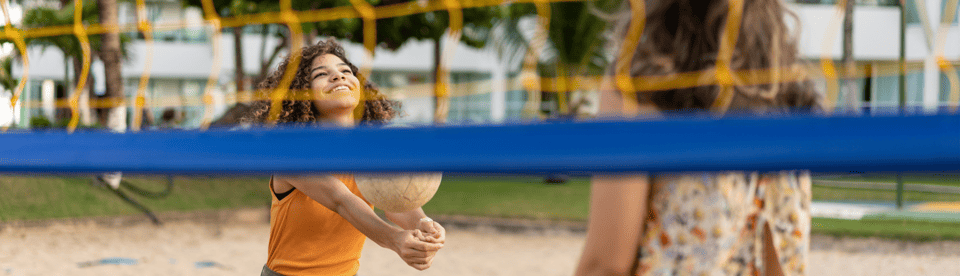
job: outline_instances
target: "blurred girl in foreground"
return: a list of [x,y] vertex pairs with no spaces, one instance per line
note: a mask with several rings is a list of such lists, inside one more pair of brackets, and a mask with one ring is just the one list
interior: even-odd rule
[[[754,172],[750,171],[728,171],[724,172],[693,172],[650,174],[595,175],[592,182],[590,219],[586,243],[576,275],[804,275],[809,248],[811,176],[805,171]],[[626,74],[633,78],[703,71],[705,78],[713,78],[728,12],[729,0],[640,0],[645,3],[646,21],[638,47],[613,65],[613,74]],[[780,0],[743,0],[741,22],[730,66],[732,71],[790,68],[797,62],[797,50],[783,18],[789,14]],[[819,110],[819,96],[808,81],[736,86],[730,87],[733,95],[725,112],[758,115]],[[638,109],[658,113],[709,111],[721,93],[720,86],[699,86],[639,93],[635,104]],[[620,91],[605,91],[600,100],[610,116],[624,104]]]

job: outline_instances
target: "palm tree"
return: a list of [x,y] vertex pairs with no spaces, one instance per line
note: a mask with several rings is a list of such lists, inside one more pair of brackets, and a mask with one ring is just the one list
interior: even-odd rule
[[[64,87],[75,87],[79,80],[83,54],[78,39],[72,35],[60,35],[25,39],[25,43],[29,46],[39,46],[44,50],[51,47],[60,50],[64,55]],[[74,6],[68,2],[62,1],[62,9],[39,7],[25,11],[22,23],[24,28],[34,28],[70,25],[74,25]],[[93,24],[98,22],[97,5],[89,1],[84,3],[81,11],[82,23],[87,24]],[[102,56],[103,42],[101,35],[94,35],[89,37],[93,57]],[[126,56],[125,45],[129,38],[122,35],[119,39],[119,57]],[[94,81],[92,74],[89,73],[85,88],[88,96]],[[69,77],[72,62],[73,80]],[[80,111],[84,113],[89,113],[89,111]],[[91,122],[83,122],[87,124]]]
[[[848,75],[852,75],[855,68],[855,64],[853,58],[853,12],[855,0],[844,0],[843,42],[843,47],[841,61]],[[844,108],[849,112],[858,112],[859,104],[859,97],[855,80],[848,78],[844,78],[842,92],[845,99],[845,104]]]
[[[100,51],[100,58],[104,64],[104,70],[105,74],[104,78],[106,88],[105,97],[112,99],[124,97],[123,86],[121,72],[121,59],[122,55],[121,48],[120,36],[118,32],[107,32],[102,35],[102,47]],[[118,17],[117,4],[116,0],[98,0],[97,5],[99,9],[99,21],[104,26],[115,26],[119,24]],[[126,108],[122,106],[110,109],[105,122],[106,126],[116,131],[122,131],[126,129]]]
[[[82,52],[80,44],[76,37],[69,35],[34,38],[29,38],[25,40],[27,45],[39,45],[43,49],[50,47],[56,48],[62,51],[64,55],[64,88],[68,90],[72,89],[80,80],[80,73],[82,66]],[[51,26],[66,25],[72,25],[74,21],[74,6],[69,4],[64,4],[63,9],[57,9],[41,7],[29,10],[24,15],[23,23],[26,28]],[[81,11],[82,18],[84,23],[92,23],[94,5],[90,4],[85,4]],[[89,74],[84,91],[83,97],[89,97],[89,93],[90,87],[93,87],[93,77]],[[69,76],[71,62],[73,66],[73,80]],[[82,110],[81,114],[90,114],[89,110]],[[90,44],[99,43],[92,40]],[[89,121],[85,121],[84,124],[89,124]]]
[[[581,2],[558,2],[550,3],[547,9],[541,9],[549,14],[548,28],[544,31],[547,36],[539,55],[536,59],[538,74],[543,77],[554,77],[560,79],[566,79],[576,76],[592,76],[602,74],[611,61],[607,47],[608,41],[607,37],[614,20],[608,13],[622,5],[622,0],[597,0]],[[529,33],[524,34],[522,23],[538,13],[533,4],[516,4],[511,6],[498,24],[503,32],[502,46],[498,50],[500,56],[515,67],[510,69],[515,73],[521,69],[522,64],[518,61],[528,54],[528,47],[534,41]],[[564,117],[577,116],[576,111],[586,105],[586,101],[571,102],[569,99],[572,93],[583,93],[588,91],[568,90],[561,81],[557,91],[544,91],[544,97],[556,102],[557,115]]]

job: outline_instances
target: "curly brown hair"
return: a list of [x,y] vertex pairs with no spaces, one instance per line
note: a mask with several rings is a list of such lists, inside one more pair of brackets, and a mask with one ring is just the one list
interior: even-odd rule
[[[300,53],[301,58],[295,75],[289,87],[289,92],[286,99],[281,104],[282,108],[276,124],[306,124],[314,122],[319,118],[320,112],[306,94],[311,90],[309,69],[311,62],[316,58],[328,54],[335,55],[348,65],[362,83],[364,92],[363,113],[360,119],[360,124],[383,124],[396,117],[400,106],[399,102],[388,100],[384,95],[380,93],[376,86],[359,73],[359,68],[347,59],[344,48],[335,39],[329,39],[311,46],[303,47]],[[268,94],[278,86],[290,61],[290,55],[279,64],[278,69],[258,84],[259,99],[265,99],[269,99]],[[271,102],[267,100],[262,100],[252,104],[251,111],[240,120],[245,123],[256,124],[267,123]]]
[[[727,18],[729,0],[646,0],[646,20],[640,42],[627,64],[613,64],[613,71],[628,73],[633,77],[662,75],[711,70],[715,68]],[[798,50],[784,19],[785,14],[796,17],[785,8],[781,0],[744,0],[739,34],[730,65],[732,70],[755,70],[788,68],[798,63]],[[794,81],[769,84],[733,86],[733,97],[729,106],[729,111],[759,113],[778,113],[797,110],[818,111],[822,109],[820,95],[809,81]],[[720,86],[700,86],[696,87],[638,93],[638,100],[642,103],[649,103],[664,111],[696,111],[710,108],[720,93]],[[622,28],[629,25],[629,18],[625,18]],[[626,35],[627,27],[620,30]]]

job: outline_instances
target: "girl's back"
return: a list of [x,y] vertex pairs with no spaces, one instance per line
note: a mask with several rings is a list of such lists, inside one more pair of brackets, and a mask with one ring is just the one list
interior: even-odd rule
[[[706,275],[753,275],[765,270],[764,265],[781,271],[786,275],[803,275],[809,242],[810,176],[806,171],[782,171],[778,172],[693,172],[651,175],[647,218],[643,221],[645,230],[641,238],[637,269],[640,275],[671,275],[675,274]],[[745,75],[731,74],[733,86],[706,85],[639,93],[636,102],[647,109],[663,112],[712,112],[719,113],[782,114],[795,111],[819,111],[820,96],[809,82],[781,82],[785,74],[796,74],[797,50],[784,20],[790,14],[779,0],[742,0],[742,13],[738,16],[728,16],[730,1],[678,0],[648,0],[645,7],[647,12],[643,37],[634,49],[622,49],[630,59],[615,64],[614,73],[638,78],[700,72],[699,82],[705,82],[717,77],[721,62],[733,72],[749,70],[754,73]],[[725,62],[721,53],[728,19],[739,20],[739,29],[735,44]],[[752,81],[741,76],[753,79],[766,79],[761,84],[743,85]],[[769,266],[771,262],[778,262],[780,266]]]

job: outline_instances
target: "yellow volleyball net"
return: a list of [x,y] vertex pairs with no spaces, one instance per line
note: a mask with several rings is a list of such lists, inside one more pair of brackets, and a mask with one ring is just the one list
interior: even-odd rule
[[[237,91],[216,98],[215,91],[221,90],[232,80],[222,80],[221,71],[224,29],[261,25],[283,26],[287,35],[286,55],[297,56],[308,35],[301,26],[308,23],[321,23],[356,18],[362,25],[362,37],[354,37],[367,52],[367,59],[385,50],[378,47],[377,37],[390,34],[378,33],[378,20],[430,13],[444,13],[447,17],[441,52],[435,69],[425,78],[433,81],[404,86],[405,98],[433,98],[434,122],[444,122],[449,115],[451,98],[490,93],[491,79],[451,82],[451,62],[458,54],[456,50],[465,29],[465,18],[473,8],[493,8],[503,11],[519,5],[532,6],[525,45],[525,53],[516,71],[503,80],[508,91],[523,91],[521,114],[526,119],[542,118],[540,110],[545,96],[556,102],[560,113],[570,113],[571,91],[595,93],[603,86],[618,90],[627,98],[635,98],[636,93],[702,86],[758,85],[815,79],[823,83],[827,110],[834,110],[838,103],[841,80],[869,77],[900,76],[908,73],[908,66],[900,66],[898,70],[876,70],[867,65],[839,66],[831,52],[837,36],[831,31],[822,38],[823,54],[818,64],[777,66],[759,69],[737,70],[731,64],[740,31],[745,0],[730,0],[715,64],[710,70],[672,73],[664,75],[632,77],[622,67],[611,73],[594,73],[573,72],[567,65],[551,64],[538,67],[551,47],[556,48],[564,33],[549,25],[558,11],[551,11],[552,5],[563,3],[583,3],[591,11],[586,15],[608,20],[604,31],[609,33],[615,19],[631,18],[623,36],[616,36],[595,45],[566,45],[562,47],[606,47],[607,63],[627,62],[643,37],[647,1],[636,0],[624,1],[532,0],[510,1],[488,0],[457,1],[449,0],[423,1],[338,1],[328,8],[314,9],[296,8],[292,0],[280,1],[275,11],[223,16],[212,0],[199,1],[203,22],[150,22],[147,2],[141,0],[134,2],[135,23],[106,25],[82,20],[83,0],[73,2],[74,24],[31,28],[19,27],[10,21],[9,0],[2,3],[6,20],[0,39],[14,44],[16,59],[21,69],[9,103],[13,107],[21,100],[24,89],[31,80],[31,60],[28,41],[43,37],[72,36],[79,42],[81,67],[76,65],[78,80],[65,96],[54,101],[54,107],[69,110],[67,129],[71,131],[80,126],[80,102],[91,108],[125,107],[130,110],[129,129],[137,132],[144,123],[142,109],[191,106],[202,107],[203,111],[192,115],[200,129],[205,129],[223,112],[214,112],[214,102],[241,103],[268,100],[279,106],[282,99],[292,99],[302,94],[287,91],[297,64],[304,61],[294,60],[289,64],[277,89],[270,91],[248,91],[244,85],[235,85]],[[154,52],[155,33],[193,28],[199,26],[206,30],[212,55],[208,77],[197,95],[181,95],[177,97],[148,95],[151,80],[151,64],[158,59],[175,59],[175,56],[156,56]],[[98,97],[82,99],[93,56],[89,37],[108,33],[137,33],[143,41],[144,51],[139,53],[145,66],[132,94],[121,98]],[[945,0],[941,24],[928,34],[934,38],[929,46],[939,72],[945,74],[948,85],[948,104],[955,108],[960,97],[960,86],[953,61],[946,57],[945,50],[952,20],[956,17],[957,0]],[[725,113],[733,96],[732,89],[722,89],[712,106],[715,113]],[[827,30],[840,30],[845,7],[844,0],[833,5],[833,16],[828,23]],[[369,76],[374,69],[373,62],[366,61],[361,71]],[[922,9],[902,9],[910,13],[918,13],[923,21],[928,20]],[[501,34],[492,31],[486,40],[501,41]],[[279,109],[273,108],[269,118],[276,120]],[[503,20],[504,12],[499,12],[492,20]],[[40,107],[41,103],[32,102],[29,107]],[[630,106],[624,106],[624,112],[632,113]],[[182,60],[186,66],[191,66],[191,60]]]

